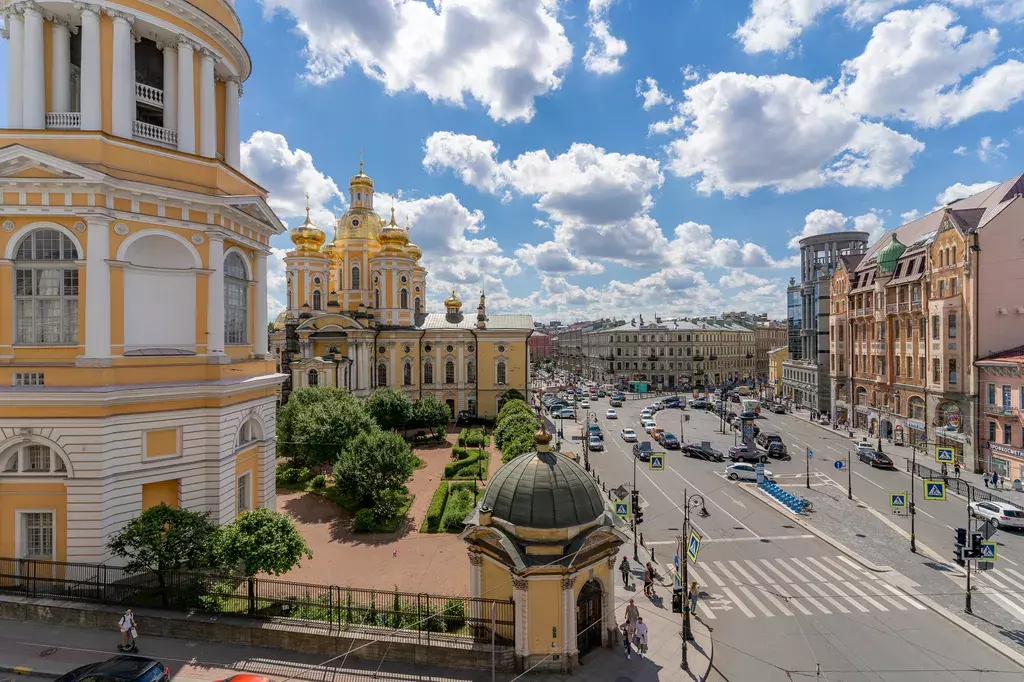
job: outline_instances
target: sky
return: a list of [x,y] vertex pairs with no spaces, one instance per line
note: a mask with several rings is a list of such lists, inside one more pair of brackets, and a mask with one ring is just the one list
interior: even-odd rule
[[[428,307],[437,311],[453,287],[466,302],[487,290],[489,312],[530,312],[539,320],[571,321],[612,316],[694,316],[739,309],[785,317],[785,286],[797,274],[798,238],[831,230],[864,230],[874,239],[911,218],[1024,171],[1024,54],[1024,0],[406,0],[236,0],[253,66],[242,101],[243,170],[270,192],[270,205],[289,227],[301,223],[308,191],[314,221],[328,232],[347,206],[348,178],[358,171],[360,152],[377,189],[377,211],[386,217],[394,200],[399,222],[408,223],[428,269]],[[275,314],[285,301],[282,257],[291,245],[286,233],[274,239],[268,305]]]

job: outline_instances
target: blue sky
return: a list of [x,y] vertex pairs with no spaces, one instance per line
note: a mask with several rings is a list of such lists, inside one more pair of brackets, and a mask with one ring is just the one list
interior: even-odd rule
[[[242,99],[243,162],[248,173],[272,192],[271,204],[288,225],[300,223],[306,191],[324,228],[345,209],[348,178],[358,170],[360,148],[378,191],[378,211],[386,216],[394,196],[398,214],[425,252],[432,308],[455,286],[466,299],[485,284],[491,310],[528,311],[540,319],[573,320],[617,314],[705,314],[738,309],[784,316],[784,287],[793,269],[794,237],[832,229],[866,229],[876,236],[943,202],[1021,172],[1024,80],[1024,0],[944,0],[928,3],[893,0],[248,0],[236,0],[254,67]],[[271,308],[284,301],[280,256],[290,243],[282,235],[272,265]]]

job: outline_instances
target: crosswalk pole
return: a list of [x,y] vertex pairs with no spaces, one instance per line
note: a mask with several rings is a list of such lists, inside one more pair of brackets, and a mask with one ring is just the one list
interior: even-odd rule
[[[690,623],[689,602],[688,595],[685,591],[688,585],[688,556],[682,555],[679,560],[682,565],[682,585],[684,590],[683,601],[682,644],[682,655],[681,666],[683,670],[689,670],[687,656],[687,641],[690,636]],[[684,504],[683,506],[684,514],[683,537],[688,545],[689,531],[689,500],[686,489],[684,487]]]
[[809,470],[810,452],[810,448],[807,448],[805,455],[805,486],[808,490],[812,487],[810,485]]

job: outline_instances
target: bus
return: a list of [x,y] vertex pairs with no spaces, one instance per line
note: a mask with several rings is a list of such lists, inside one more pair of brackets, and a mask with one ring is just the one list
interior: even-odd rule
[[760,403],[757,399],[746,398],[741,400],[742,412],[752,412],[756,414],[760,414]]

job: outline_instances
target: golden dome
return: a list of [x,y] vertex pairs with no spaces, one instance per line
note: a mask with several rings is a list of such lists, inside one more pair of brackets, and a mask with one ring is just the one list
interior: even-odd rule
[[416,261],[420,260],[423,254],[422,249],[417,245],[411,242],[409,242],[405,247],[406,252]]
[[284,330],[286,322],[287,316],[287,311],[282,311],[276,318],[273,327],[274,331]]
[[446,310],[450,313],[456,313],[460,311],[462,306],[462,301],[457,297],[454,288],[450,297],[444,301]]
[[336,242],[337,237],[335,233],[335,237],[331,240],[325,243],[320,249],[321,253],[333,259],[337,258],[339,254],[339,248]]
[[326,242],[326,236],[324,232],[312,224],[310,216],[310,208],[307,202],[306,213],[306,217],[303,223],[290,231],[290,237],[293,243],[299,250],[314,251],[318,250]]
[[360,166],[359,173],[350,178],[350,187],[368,187],[372,189],[374,185],[372,179],[364,173],[363,164],[363,160],[360,158]]
[[387,247],[394,247],[401,248],[408,244],[409,240],[408,236],[405,230],[398,226],[395,219],[395,209],[392,205],[391,214],[391,219],[388,225],[381,230],[378,239],[381,245]]

